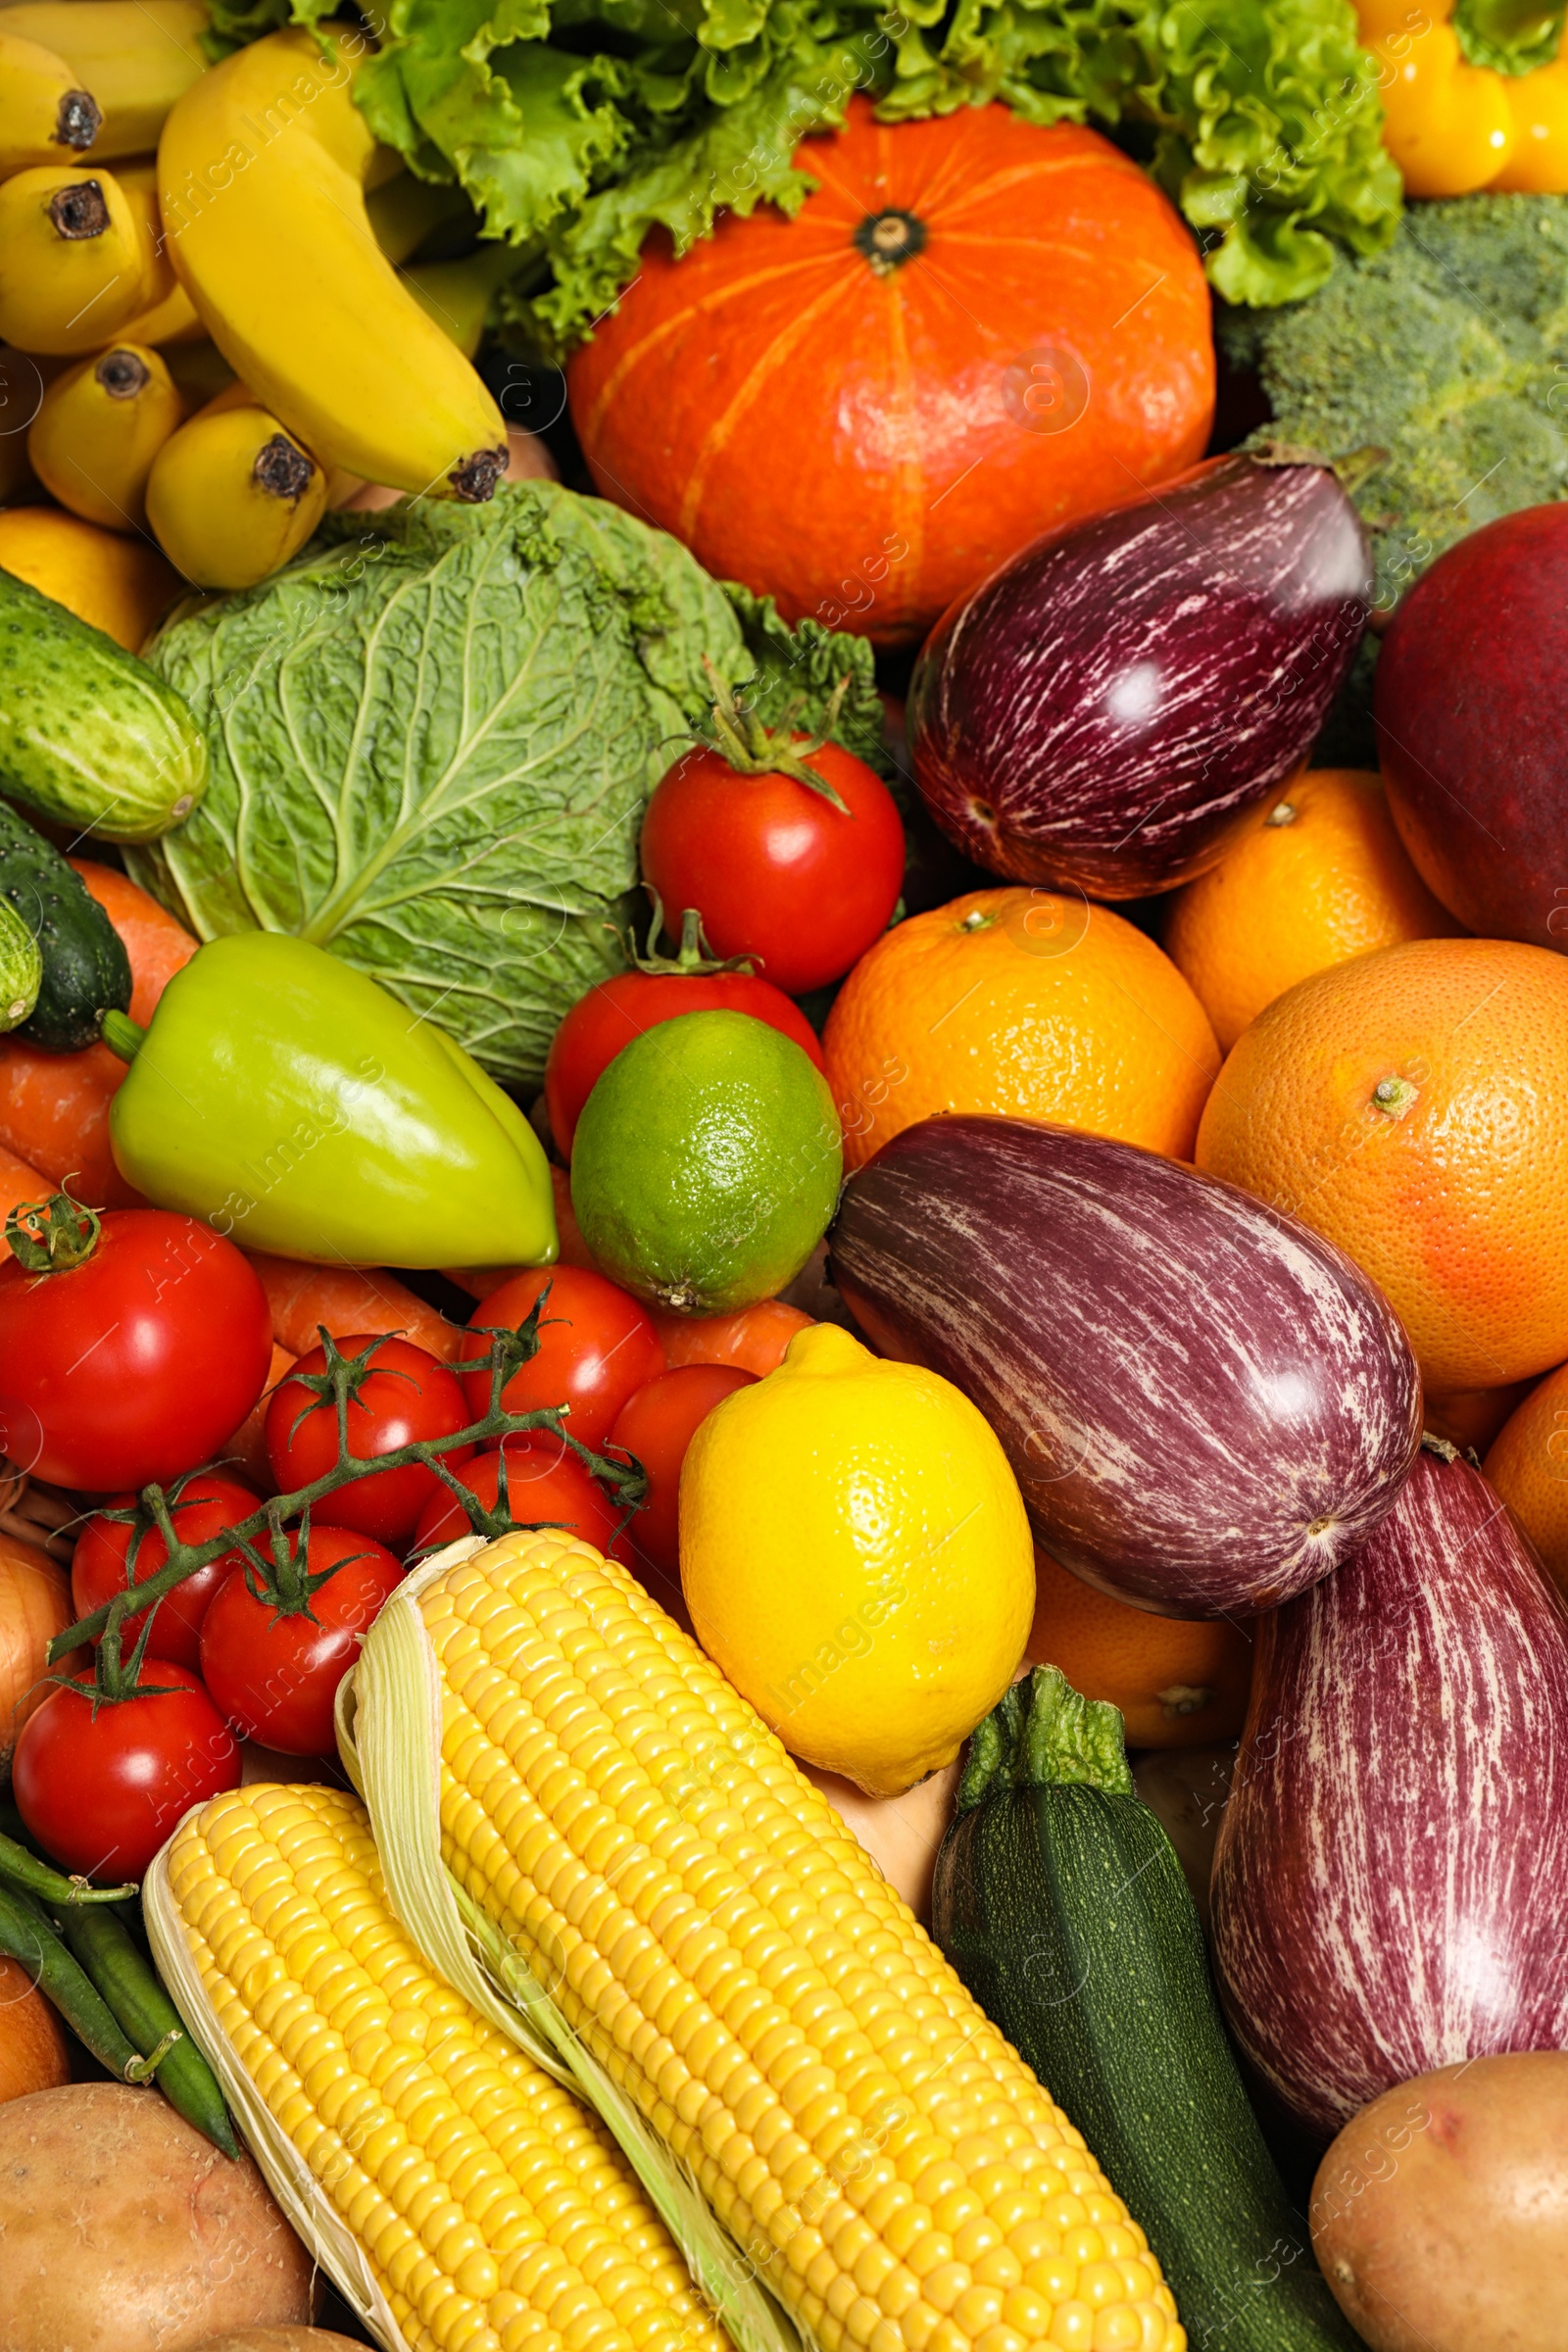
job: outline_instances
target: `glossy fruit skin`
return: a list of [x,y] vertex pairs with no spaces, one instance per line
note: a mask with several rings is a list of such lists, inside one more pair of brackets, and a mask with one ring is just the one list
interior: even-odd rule
[[[425,1349],[399,1338],[356,1334],[336,1342],[340,1354],[351,1358],[373,1347],[368,1374],[346,1406],[350,1452],[369,1459],[415,1442],[450,1436],[474,1420],[459,1379]],[[318,1347],[299,1359],[292,1375],[274,1390],[267,1410],[266,1439],[274,1491],[291,1494],[314,1482],[338,1461],[336,1404],[306,1387],[300,1375],[319,1375],[325,1368],[324,1350]],[[436,1473],[416,1463],[350,1483],[332,1493],[329,1505],[332,1523],[372,1537],[395,1550],[407,1545],[428,1501],[442,1490]],[[451,1448],[442,1458],[455,1467],[473,1453],[472,1446]]]
[[[664,1355],[645,1307],[602,1274],[581,1268],[558,1265],[519,1273],[487,1297],[472,1318],[479,1351],[483,1328],[516,1327],[548,1285],[550,1293],[539,1321],[539,1350],[507,1384],[501,1396],[504,1409],[518,1413],[546,1407],[564,1408],[572,1438],[593,1448],[605,1441],[623,1403],[638,1387],[665,1368]],[[476,1419],[490,1407],[490,1376],[479,1370],[462,1376],[470,1419]]]
[[11,1256],[0,1267],[0,1450],[44,1480],[98,1494],[165,1482],[210,1458],[245,1418],[262,1393],[271,1356],[270,1321],[260,1281],[238,1249],[191,1217],[162,1211],[129,1209],[107,1213],[92,1254],[73,1268],[31,1276]]
[[1447,550],[1403,599],[1381,644],[1374,685],[1374,718],[1391,809],[1414,865],[1437,898],[1472,932],[1568,953],[1568,884],[1561,854],[1568,808],[1568,512],[1548,504],[1495,519]]
[[639,858],[646,883],[667,906],[696,906],[712,951],[720,956],[757,956],[764,978],[785,994],[799,995],[839,979],[886,928],[901,891],[905,867],[905,832],[891,794],[872,768],[835,744],[824,744],[806,759],[846,803],[847,815],[811,788],[785,774],[739,775],[715,750],[691,751],[666,772],[651,797],[642,826]]
[[1327,467],[1229,456],[1193,468],[1175,484],[1038,537],[946,614],[921,651],[906,709],[917,783],[934,820],[967,857],[996,873],[1118,901],[1171,888],[1217,864],[1244,814],[1302,764],[1364,631],[1373,574],[1358,514]]
[[1568,1251],[1561,1213],[1561,1169],[1568,1164],[1568,961],[1519,942],[1453,938],[1412,942],[1358,957],[1303,981],[1259,1014],[1230,1054],[1200,1122],[1196,1164],[1311,1226],[1349,1254],[1387,1297],[1406,1329],[1428,1390],[1437,1396],[1505,1385],[1554,1366],[1568,1354]]
[[1245,1718],[1251,1666],[1251,1635],[1226,1619],[1200,1621],[1158,1616],[1106,1594],[1067,1571],[1037,1546],[1035,1618],[1025,1653],[1033,1663],[1056,1665],[1085,1698],[1112,1702],[1122,1715],[1128,1747],[1161,1749],[1200,1746],[1238,1738]]
[[905,1130],[849,1181],[830,1240],[830,1269],[857,1319],[883,1352],[931,1365],[973,1398],[1004,1442],[1041,1544],[1077,1576],[1131,1604],[1178,1617],[1245,1616],[1272,1607],[1333,1570],[1391,1508],[1420,1441],[1420,1386],[1408,1346],[1388,1305],[1347,1257],[1298,1224],[1165,1159],[1108,1140],[1012,1120],[947,1117]]
[[61,1867],[112,1885],[139,1878],[186,1809],[241,1783],[241,1760],[235,1740],[201,1683],[183,1667],[149,1655],[143,1662],[138,1683],[158,1692],[92,1710],[89,1676],[54,1690],[24,1728],[14,1760],[13,1794],[28,1832]]
[[1510,1508],[1559,1592],[1568,1602],[1568,1365],[1549,1373],[1520,1400],[1491,1444],[1482,1464],[1486,1476]]
[[788,1036],[822,1068],[822,1049],[807,1018],[782,991],[757,974],[726,972],[694,974],[630,971],[596,984],[564,1016],[551,1045],[545,1072],[545,1095],[553,1138],[560,1153],[569,1161],[577,1120],[597,1079],[629,1040],[662,1022],[695,1010],[729,1009],[752,1014]]
[[1349,957],[1412,939],[1451,935],[1460,927],[1416,874],[1393,822],[1379,776],[1350,769],[1307,770],[1284,781],[1278,799],[1255,807],[1217,865],[1184,887],[1169,905],[1163,931],[1165,950],[1197,993],[1225,1052],[1263,1007],[1300,980]]
[[[710,572],[773,595],[791,622],[808,613],[888,645],[915,641],[951,601],[1046,524],[1105,506],[1135,484],[1164,480],[1201,456],[1211,420],[1214,377],[1208,295],[1191,234],[1151,181],[1093,130],[1032,126],[1003,105],[958,109],[945,120],[886,125],[856,96],[842,133],[805,143],[799,166],[820,182],[791,220],[768,205],[742,219],[732,213],[676,263],[662,232],[645,243],[638,277],[567,368],[573,422],[599,488],[683,539]],[[914,216],[926,233],[922,253],[879,276],[856,239],[889,212]],[[1138,333],[1117,325],[1136,303]]]
[[[156,1606],[155,1638],[160,1654],[194,1674],[199,1668],[199,1628],[216,1592],[241,1563],[242,1554],[235,1550],[221,1556],[183,1581]],[[76,1542],[71,1568],[72,1597],[78,1620],[106,1604],[123,1588],[131,1529],[123,1524],[96,1515],[87,1521]],[[186,1543],[200,1544],[250,1516],[259,1506],[260,1496],[233,1477],[212,1471],[195,1473],[169,1505],[176,1534]],[[135,1576],[140,1584],[167,1564],[168,1546],[157,1527],[146,1530],[137,1548]],[[139,1636],[144,1615],[126,1616],[121,1629],[122,1654],[127,1654]],[[132,1506],[135,1494],[114,1496],[116,1507]]]
[[[711,1364],[695,1364],[662,1372],[638,1390],[621,1409],[611,1434],[612,1446],[635,1456],[649,1476],[649,1490],[643,1505],[630,1525],[639,1566],[652,1569],[664,1589],[679,1576],[678,1508],[680,1473],[690,1444],[702,1422],[726,1396],[755,1384],[757,1376],[741,1368]],[[662,1598],[662,1591],[655,1585],[656,1596]]]
[[[506,1438],[500,1447],[478,1453],[463,1471],[463,1484],[488,1510],[497,1508],[500,1485],[499,1466],[504,1452],[507,1467],[509,1507],[513,1517],[523,1525],[556,1524],[614,1560],[630,1566],[633,1556],[629,1532],[621,1527],[622,1511],[580,1461],[547,1432]],[[450,1493],[434,1497],[421,1516],[411,1549],[421,1555],[473,1533],[466,1511]]]
[[1021,1658],[1035,1600],[1032,1550],[1020,1493],[994,1433],[958,1390],[920,1367],[880,1361],[842,1327],[820,1322],[795,1339],[779,1371],[727,1398],[705,1418],[691,1441],[679,1486],[680,1583],[702,1647],[795,1754],[877,1796],[897,1797],[956,1757],[962,1741],[1006,1690]]
[[1250,1717],[1216,1851],[1213,1889],[1215,1958],[1223,2001],[1243,2049],[1301,2127],[1323,2141],[1380,2092],[1441,2064],[1500,2051],[1564,2046],[1568,2021],[1559,1916],[1538,1893],[1568,1874],[1568,1620],[1487,1481],[1463,1462],[1423,1453],[1394,1509],[1345,1567],[1260,1624]]
[[1014,888],[974,892],[899,923],[863,956],[834,1000],[824,1031],[829,1079],[845,1131],[845,1163],[858,1168],[893,1135],[926,1117],[957,1111],[1043,1120],[1103,1134],[1177,1157],[1190,1158],[1201,1110],[1221,1059],[1206,1014],[1179,971],[1153,942],[1121,917],[1077,896]]
[[237,1736],[286,1754],[320,1757],[334,1753],[333,1705],[338,1685],[353,1664],[376,1612],[403,1580],[403,1564],[370,1537],[323,1524],[310,1528],[307,1564],[313,1576],[341,1562],[311,1597],[310,1613],[275,1614],[270,1602],[255,1598],[242,1576],[228,1579],[209,1608],[201,1630],[201,1671],[212,1700]]

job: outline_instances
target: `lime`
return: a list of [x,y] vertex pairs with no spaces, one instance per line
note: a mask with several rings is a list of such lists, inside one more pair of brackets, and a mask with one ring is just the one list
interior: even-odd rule
[[608,1066],[592,1090],[574,1135],[571,1171],[572,1207],[594,1260],[612,1278],[651,1303],[688,1314],[726,1314],[777,1294],[802,1269],[833,1214],[842,1171],[841,1127],[826,1081],[800,1046],[757,1018],[729,1010],[707,1010],[668,1019],[632,1040]]

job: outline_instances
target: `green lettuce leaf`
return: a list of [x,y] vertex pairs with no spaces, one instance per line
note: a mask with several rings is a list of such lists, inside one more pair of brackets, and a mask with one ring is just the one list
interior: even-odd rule
[[[648,233],[662,227],[679,255],[726,210],[745,215],[765,200],[793,214],[814,183],[803,137],[842,123],[851,95],[868,90],[885,121],[915,120],[1000,99],[1034,122],[1088,121],[1121,130],[1194,226],[1213,284],[1230,302],[1274,307],[1313,292],[1332,270],[1337,242],[1361,255],[1387,244],[1399,214],[1399,176],[1382,145],[1376,66],[1361,47],[1349,0],[392,0],[384,40],[356,88],[374,129],[424,176],[459,180],[484,215],[485,233],[518,248],[517,276],[501,292],[499,316],[558,352],[588,332],[633,275]],[[288,19],[317,24],[335,0],[214,0],[215,40],[240,42]]]
[[713,695],[704,657],[726,683],[755,693],[763,714],[816,727],[840,679],[849,677],[834,732],[853,749],[874,723],[870,647],[818,629],[796,640],[762,602],[714,583],[675,541],[611,505],[537,481],[504,488],[487,508],[418,503],[374,515],[337,515],[300,559],[257,588],[175,613],[149,653],[154,666],[184,693],[208,736],[212,773],[206,800],[179,831],[126,857],[136,878],[204,939],[253,927],[292,932],[328,948],[452,1034],[505,1083],[536,1086],[560,1017],[591,984],[623,965],[618,904],[636,883],[638,831],[647,796],[702,721]]

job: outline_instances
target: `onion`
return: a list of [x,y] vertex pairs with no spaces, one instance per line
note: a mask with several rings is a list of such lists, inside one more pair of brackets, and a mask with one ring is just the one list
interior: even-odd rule
[[[46,1552],[0,1530],[0,1785],[9,1778],[13,1749],[24,1723],[49,1692],[47,1645],[75,1619],[68,1575]],[[77,1658],[64,1662],[58,1671],[70,1671]]]
[[1299,459],[1265,460],[1238,455],[1212,462],[1134,502],[1058,529],[1032,543],[951,610],[926,643],[911,687],[907,713],[917,783],[934,819],[965,855],[996,873],[1115,900],[1165,890],[1216,864],[1241,817],[1303,762],[1361,639],[1372,582],[1366,543],[1356,512],[1329,467]]

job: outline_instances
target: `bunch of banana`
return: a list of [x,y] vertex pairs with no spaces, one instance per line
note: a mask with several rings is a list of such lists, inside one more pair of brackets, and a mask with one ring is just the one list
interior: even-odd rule
[[[91,144],[94,162],[147,154],[156,147],[163,124],[172,106],[207,68],[200,40],[209,23],[205,0],[23,0],[0,13],[2,35],[39,46],[64,63],[72,79],[89,92],[102,119]],[[35,163],[54,160],[52,153],[27,158]]]
[[478,502],[490,498],[508,460],[502,416],[464,354],[420,306],[377,244],[367,209],[367,189],[385,160],[352,95],[355,73],[367,47],[363,36],[335,27],[326,58],[313,34],[296,28],[265,36],[202,75],[173,106],[158,147],[163,221],[175,271],[214,341],[265,411],[322,465],[411,492]]
[[0,176],[58,161],[92,147],[101,128],[102,111],[89,90],[81,86],[62,57],[38,42],[8,27],[0,31]]

